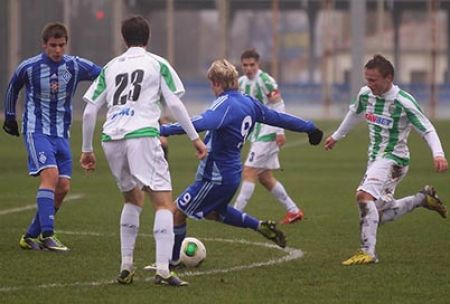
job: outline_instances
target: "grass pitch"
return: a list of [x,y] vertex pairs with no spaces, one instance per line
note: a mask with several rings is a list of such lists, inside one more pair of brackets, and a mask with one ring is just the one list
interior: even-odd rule
[[[81,137],[80,123],[73,126],[72,143],[74,159],[74,172],[70,194],[56,218],[56,228],[60,239],[73,250],[67,254],[24,251],[18,247],[19,236],[24,232],[34,213],[33,205],[38,180],[27,176],[25,150],[21,139],[0,134],[0,233],[0,303],[194,303],[450,303],[450,221],[441,219],[437,214],[421,208],[399,220],[381,227],[378,232],[377,250],[380,260],[378,265],[346,267],[340,265],[341,261],[354,253],[359,244],[359,220],[354,198],[355,189],[365,171],[367,142],[367,128],[362,125],[357,128],[332,151],[326,152],[323,148],[306,145],[306,135],[287,133],[288,143],[281,153],[282,170],[276,174],[291,196],[305,211],[306,219],[300,223],[280,227],[288,236],[289,250],[284,251],[276,248],[255,232],[206,221],[189,221],[188,235],[203,239],[209,255],[201,267],[180,275],[192,284],[186,288],[157,287],[151,283],[152,274],[143,271],[142,267],[154,261],[154,242],[152,236],[153,210],[148,200],[141,216],[141,226],[135,253],[136,276],[133,285],[122,286],[113,282],[120,266],[119,219],[122,206],[122,198],[111,176],[99,144],[95,146],[99,166],[94,174],[86,175],[78,166]],[[397,190],[398,198],[414,193],[426,184],[434,185],[445,202],[450,202],[450,175],[433,173],[431,153],[422,139],[413,132],[410,138],[412,161],[409,173]],[[192,182],[197,164],[190,143],[185,135],[170,138],[170,164],[175,195]],[[285,211],[271,195],[258,185],[246,211],[262,219],[281,219]],[[450,121],[435,123],[446,151],[450,154]],[[319,126],[325,130],[334,130],[339,122],[320,122]]]

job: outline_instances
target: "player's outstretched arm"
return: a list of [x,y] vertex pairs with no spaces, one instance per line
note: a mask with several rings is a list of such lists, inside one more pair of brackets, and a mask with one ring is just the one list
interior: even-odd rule
[[308,134],[309,142],[312,145],[318,145],[321,141],[323,137],[323,133],[320,129],[316,127],[312,121],[307,121],[295,116],[288,114],[278,112],[271,109],[254,100],[253,101],[257,114],[256,121],[266,124],[297,132],[304,132]]
[[337,141],[338,141],[345,137],[352,129],[355,125],[362,121],[362,115],[357,113],[350,109],[347,113],[343,120],[336,131],[330,136],[325,140],[325,142],[324,146],[325,150],[329,150],[333,149]]

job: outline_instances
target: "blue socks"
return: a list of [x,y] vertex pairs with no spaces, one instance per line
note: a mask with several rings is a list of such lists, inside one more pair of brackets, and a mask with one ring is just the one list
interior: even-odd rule
[[175,262],[179,260],[180,258],[180,252],[182,243],[186,236],[186,230],[187,232],[186,224],[178,226],[174,226],[174,231],[175,239],[173,248],[171,261]]
[[37,211],[26,233],[25,237],[37,238],[41,232],[41,229],[39,219],[38,211]]
[[[249,228],[254,230],[258,229],[260,221],[257,219],[230,206],[227,206],[227,209],[225,213],[221,215],[223,223],[236,227],[245,228]],[[172,255],[171,261],[175,262],[179,260],[180,256],[180,251],[182,243],[186,236],[186,230],[187,232],[186,224],[178,226],[174,226],[174,230],[175,240]]]
[[227,206],[226,214],[222,214],[223,220],[222,218],[223,223],[233,226],[237,227],[246,228],[250,228],[254,230],[257,230],[259,226],[259,220],[230,206]]
[[[55,213],[54,206],[54,191],[49,189],[39,189],[37,195],[38,221],[40,224],[40,229],[44,238],[53,235],[54,227],[54,211]],[[34,225],[32,224],[30,228]],[[35,219],[33,222],[36,222]]]

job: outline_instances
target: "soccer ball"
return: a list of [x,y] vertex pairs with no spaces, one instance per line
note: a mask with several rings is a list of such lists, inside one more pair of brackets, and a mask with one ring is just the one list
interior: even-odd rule
[[185,266],[189,268],[193,267],[197,267],[203,262],[206,257],[206,250],[205,246],[198,238],[188,237],[183,240],[181,247],[180,257],[181,261]]

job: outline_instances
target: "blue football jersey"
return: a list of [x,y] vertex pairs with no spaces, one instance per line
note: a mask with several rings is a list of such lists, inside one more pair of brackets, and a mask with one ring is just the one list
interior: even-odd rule
[[99,75],[101,68],[88,60],[78,57],[65,55],[60,62],[54,62],[44,53],[41,54],[23,61],[16,70],[9,84],[4,105],[6,119],[16,119],[16,105],[19,93],[23,86],[26,88],[22,128],[22,133],[37,133],[54,136],[68,138],[72,117],[72,99],[79,81],[89,80],[93,80]]
[[[267,124],[298,132],[311,132],[316,128],[313,122],[303,120],[297,117],[287,114],[274,111],[270,109],[255,99],[238,91],[233,90],[229,90],[222,93],[212,104],[207,110],[192,120],[194,126],[198,132],[207,131],[205,135],[204,141],[208,149],[208,156],[200,162],[197,170],[196,181],[210,181],[220,184],[232,184],[239,183],[241,176],[242,166],[240,154],[245,140],[253,128],[256,122]],[[161,125],[160,130],[161,136],[166,136],[185,133],[178,123]]]

